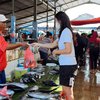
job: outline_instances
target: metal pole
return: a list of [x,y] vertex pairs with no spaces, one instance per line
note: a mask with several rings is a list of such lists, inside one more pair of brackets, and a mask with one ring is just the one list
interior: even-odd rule
[[47,31],[48,29],[48,0],[47,1]]
[[54,0],[54,9],[55,7],[54,16],[54,40],[56,37],[56,21],[55,17],[56,13],[56,0]]
[[12,14],[14,17],[14,0],[12,0]]
[[15,43],[16,41],[15,33],[16,29],[16,17],[14,15],[14,6],[15,0],[12,0],[12,13],[11,20],[11,24],[10,37],[12,43]]
[[32,38],[37,38],[37,0],[34,0],[34,10],[33,14],[34,18],[33,25],[33,31]]
[[34,21],[36,21],[37,13],[37,0],[34,0]]

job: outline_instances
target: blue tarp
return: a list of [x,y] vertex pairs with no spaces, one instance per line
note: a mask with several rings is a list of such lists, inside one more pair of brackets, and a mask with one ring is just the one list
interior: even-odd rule
[[32,33],[27,30],[21,30],[20,32],[24,34],[28,34],[27,35]]

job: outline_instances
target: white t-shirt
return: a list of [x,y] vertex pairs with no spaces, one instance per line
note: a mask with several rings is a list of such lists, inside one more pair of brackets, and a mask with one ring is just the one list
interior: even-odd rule
[[65,49],[65,44],[63,43],[71,43],[72,45],[72,52],[69,54],[63,54],[59,55],[59,64],[62,65],[76,65],[77,64],[75,56],[74,46],[73,43],[73,38],[72,40],[73,36],[72,38],[72,32],[67,28],[65,28],[62,32],[60,38],[59,40],[58,38],[58,44],[59,50],[61,50]]

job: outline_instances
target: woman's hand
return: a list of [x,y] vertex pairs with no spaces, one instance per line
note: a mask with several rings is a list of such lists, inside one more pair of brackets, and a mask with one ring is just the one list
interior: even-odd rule
[[57,55],[57,51],[58,51],[56,48],[55,51],[54,49],[52,53],[54,57]]
[[40,45],[37,43],[32,43],[31,46],[38,47]]

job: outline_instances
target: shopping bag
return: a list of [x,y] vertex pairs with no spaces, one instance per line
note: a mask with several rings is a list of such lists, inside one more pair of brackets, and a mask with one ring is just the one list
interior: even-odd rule
[[24,68],[32,68],[36,67],[36,62],[34,58],[34,55],[30,49],[30,47],[25,50],[24,59]]

